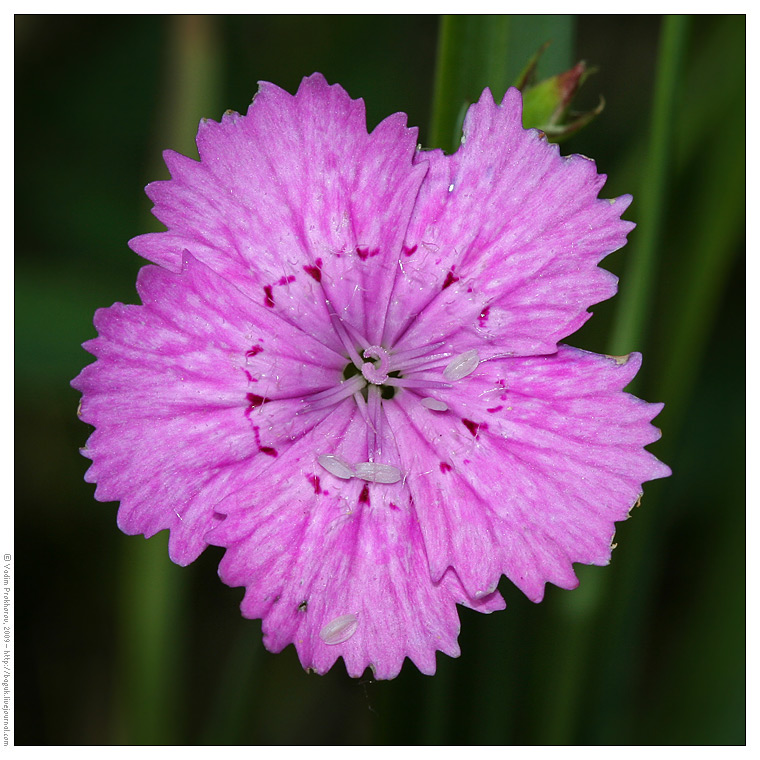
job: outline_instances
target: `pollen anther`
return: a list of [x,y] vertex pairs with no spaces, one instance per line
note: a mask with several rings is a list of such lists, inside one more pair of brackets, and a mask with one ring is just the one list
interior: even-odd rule
[[319,464],[331,474],[341,479],[349,480],[354,476],[354,472],[351,466],[343,459],[335,455],[325,455],[318,456],[317,460]]
[[478,354],[476,350],[472,349],[457,356],[447,365],[443,372],[444,378],[449,381],[454,381],[459,380],[471,374],[478,366],[480,362]]
[[354,470],[356,477],[369,482],[389,484],[395,483],[401,480],[403,476],[403,472],[395,466],[372,462],[363,462],[355,465]]
[[448,410],[448,405],[444,402],[430,397],[426,397],[421,400],[421,404],[427,408],[436,411],[442,412]]
[[319,635],[322,640],[325,644],[332,645],[343,643],[353,636],[358,626],[358,617],[354,614],[347,614],[335,618],[322,628]]

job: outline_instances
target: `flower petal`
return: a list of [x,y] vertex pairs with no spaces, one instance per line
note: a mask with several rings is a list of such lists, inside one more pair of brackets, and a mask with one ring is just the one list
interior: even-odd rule
[[228,112],[220,122],[202,121],[198,136],[200,163],[168,151],[165,157],[173,179],[150,184],[146,190],[155,204],[154,213],[169,228],[167,232],[140,236],[129,243],[136,252],[160,264],[177,269],[184,248],[248,292],[255,301],[263,303],[311,333],[312,327],[328,324],[331,308],[364,333],[371,343],[378,342],[403,240],[418,190],[427,169],[426,163],[413,165],[417,131],[406,127],[405,114],[391,115],[367,135],[363,100],[352,100],[340,86],[328,86],[321,74],[304,79],[295,97],[264,81],[246,116]]
[[642,482],[670,475],[670,470],[642,447],[660,436],[650,422],[663,406],[642,401],[621,391],[640,366],[640,357],[634,354],[627,363],[560,345],[556,355],[496,360],[482,363],[475,372],[441,395],[450,410],[432,413],[411,394],[399,394],[398,405],[389,408],[388,417],[398,439],[408,483],[417,508],[433,580],[452,566],[471,596],[493,590],[503,572],[534,601],[541,600],[546,581],[568,589],[577,585],[571,563],[607,564],[616,521],[624,520],[639,498]]
[[[252,482],[217,508],[227,516],[208,537],[209,542],[228,548],[220,566],[220,578],[231,586],[247,586],[241,609],[246,617],[263,618],[264,645],[276,652],[293,642],[303,666],[324,674],[341,655],[351,676],[358,677],[370,666],[379,680],[397,676],[407,655],[423,673],[434,673],[436,649],[457,657],[459,624],[455,602],[486,612],[504,608],[498,592],[477,600],[469,598],[452,570],[435,582],[431,580],[415,511],[405,484],[372,484],[357,478],[347,481],[333,476],[317,463],[317,452],[332,444],[337,454],[346,459],[366,456],[366,427],[352,402],[345,402],[269,467],[266,473],[266,489]],[[392,438],[386,439],[382,461],[395,462]]]
[[138,291],[144,306],[116,305],[96,312],[95,323],[100,335],[84,345],[98,360],[85,368],[71,384],[83,393],[80,417],[96,427],[82,453],[94,461],[85,478],[98,484],[95,497],[101,501],[120,500],[119,525],[126,532],[150,535],[169,527],[171,557],[183,565],[193,560],[206,546],[203,536],[217,519],[212,509],[237,480],[251,478],[265,461],[279,453],[329,412],[305,412],[301,397],[309,391],[331,386],[339,379],[345,359],[256,304],[208,268],[188,256],[183,273],[175,274],[156,266],[143,267],[138,276]]
[[[553,353],[558,341],[577,330],[589,316],[586,308],[616,293],[616,277],[596,266],[605,256],[624,245],[632,224],[619,218],[632,199],[628,196],[609,201],[596,198],[606,178],[597,174],[594,162],[580,155],[560,156],[557,146],[547,143],[537,130],[524,130],[521,121],[522,102],[519,91],[510,88],[500,106],[495,105],[487,89],[465,118],[463,143],[455,155],[445,156],[439,151],[420,153],[416,159],[430,163],[406,237],[405,250],[415,252],[402,260],[403,276],[398,277],[386,326],[386,338],[392,342],[403,336],[398,348],[444,339],[455,333],[469,336],[483,344],[482,357]],[[457,342],[457,351],[474,344]]]

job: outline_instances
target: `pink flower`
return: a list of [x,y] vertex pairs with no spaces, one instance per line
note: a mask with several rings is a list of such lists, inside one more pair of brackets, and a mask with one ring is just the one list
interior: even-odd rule
[[136,286],[143,305],[116,304],[94,316],[99,336],[84,345],[97,359],[72,382],[82,393],[81,418],[96,427],[83,453],[93,461],[86,475],[100,501],[119,500],[118,525],[129,535],[170,529],[169,556],[184,566],[211,544],[227,548],[219,572],[225,584],[246,587],[242,613],[263,620],[264,644],[274,652],[293,642],[303,665],[324,674],[341,655],[352,677],[371,667],[377,678],[393,678],[407,655],[424,674],[435,672],[435,651],[458,656],[458,603],[486,613],[505,607],[496,585],[503,573],[533,601],[541,601],[547,581],[569,589],[577,584],[572,563],[607,564],[615,526],[641,497],[641,482],[669,475],[669,469],[643,448],[660,436],[650,422],[661,408],[622,392],[640,367],[640,355],[607,358],[557,343],[586,322],[589,306],[615,294],[616,278],[596,265],[624,243],[632,224],[619,219],[631,198],[597,199],[604,181],[589,158],[561,155],[539,132],[521,127],[521,95],[512,88],[498,107],[487,89],[467,115],[461,149],[454,155],[420,150],[403,114],[393,114],[367,134],[363,104],[316,74],[304,80],[295,97],[264,82],[246,116],[231,113],[200,125],[200,163],[169,151],[164,155],[172,177],[146,189],[166,230],[131,240],[133,250],[158,265],[141,269]]

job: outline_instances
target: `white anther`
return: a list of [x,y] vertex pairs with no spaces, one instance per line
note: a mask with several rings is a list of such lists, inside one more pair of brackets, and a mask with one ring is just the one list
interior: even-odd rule
[[454,188],[454,184],[452,182],[448,187],[448,192],[453,192]]
[[341,458],[335,455],[321,455],[316,459],[320,465],[329,472],[336,477],[347,480],[352,478],[354,474],[353,470],[347,462]]
[[430,397],[424,397],[420,403],[427,408],[436,411],[443,412],[448,410],[448,407],[446,403]]
[[401,480],[403,476],[403,472],[394,466],[371,462],[363,462],[355,465],[354,469],[356,477],[366,481],[387,484],[395,483]]
[[372,462],[363,462],[355,465],[354,469],[356,477],[370,482],[382,483],[389,484],[398,482],[402,479],[403,473],[395,466]]
[[457,356],[447,365],[443,372],[444,378],[449,381],[454,381],[459,380],[471,374],[478,366],[480,361],[477,351],[472,349]]
[[325,644],[332,645],[343,643],[353,636],[358,626],[358,617],[354,614],[347,614],[335,618],[322,628],[319,635],[322,640]]

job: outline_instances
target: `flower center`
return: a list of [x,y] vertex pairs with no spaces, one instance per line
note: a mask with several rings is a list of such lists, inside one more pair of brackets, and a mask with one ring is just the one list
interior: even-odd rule
[[[342,378],[344,382],[353,378],[358,378],[355,382],[362,381],[360,389],[358,391],[365,401],[368,399],[368,393],[367,376],[364,371],[364,366],[370,363],[364,363],[360,370],[353,361],[349,361],[343,369]],[[383,379],[383,383],[379,384],[380,395],[382,400],[390,400],[394,398],[398,390],[397,386],[390,384],[395,380],[400,378],[400,372],[391,370],[387,372]],[[376,371],[379,369],[376,364],[369,367],[374,367]],[[372,385],[379,385],[375,382],[369,380]]]
[[366,425],[366,462],[345,459],[335,452],[320,452],[317,457],[319,465],[336,477],[346,480],[356,478],[373,483],[393,484],[400,481],[405,475],[400,469],[383,461],[382,436],[384,413],[382,409],[383,402],[391,400],[401,388],[419,398],[419,403],[433,413],[444,413],[449,409],[444,399],[428,396],[429,391],[437,395],[451,389],[454,383],[472,373],[480,362],[476,349],[455,355],[451,350],[440,351],[446,344],[441,341],[411,349],[396,350],[369,343],[361,332],[334,311],[328,300],[332,325],[345,349],[348,361],[343,370],[341,382],[337,386],[309,395],[305,400],[307,409],[314,410],[332,406],[352,397]]
[[387,351],[379,346],[374,345],[367,348],[363,353],[364,358],[373,358],[378,360],[374,363],[370,362],[363,363],[361,369],[363,376],[371,383],[378,385],[384,384],[388,378],[389,356]]

